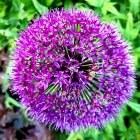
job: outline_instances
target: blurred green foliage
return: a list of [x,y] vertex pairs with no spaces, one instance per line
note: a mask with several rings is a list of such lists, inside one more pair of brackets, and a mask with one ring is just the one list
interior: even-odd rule
[[[50,9],[59,7],[60,8],[65,7],[65,9],[72,7],[77,7],[82,10],[92,10],[96,13],[101,16],[101,20],[105,22],[110,22],[114,21],[117,23],[120,30],[126,40],[131,44],[133,52],[136,69],[137,90],[132,100],[123,109],[117,117],[116,121],[106,126],[103,130],[99,131],[92,130],[86,130],[85,132],[81,131],[81,132],[75,134],[71,133],[72,134],[67,135],[63,133],[55,132],[58,140],[140,140],[140,0],[0,0],[0,50],[8,46],[9,52],[15,45],[15,41],[18,37],[18,32],[20,32],[27,27],[29,23],[32,19],[37,18],[42,14]],[[10,98],[7,93],[8,99],[7,103],[9,106],[9,102],[19,106],[19,104]],[[7,76],[3,84],[3,90],[6,85],[7,81]]]

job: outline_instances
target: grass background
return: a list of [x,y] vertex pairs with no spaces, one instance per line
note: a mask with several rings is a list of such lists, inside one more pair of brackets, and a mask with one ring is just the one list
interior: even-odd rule
[[[115,122],[110,124],[105,128],[101,131],[94,131],[94,129],[79,132],[75,134],[72,133],[68,135],[64,133],[57,132],[53,131],[53,135],[55,135],[55,139],[60,140],[140,140],[140,0],[0,0],[0,52],[6,51],[7,55],[10,53],[15,46],[15,41],[18,37],[18,33],[25,29],[31,21],[32,19],[37,18],[43,13],[49,10],[49,9],[53,9],[58,7],[67,9],[71,7],[77,7],[82,10],[92,10],[100,16],[102,21],[111,23],[109,22],[115,21],[118,25],[119,29],[123,35],[126,40],[131,44],[133,50],[134,60],[136,68],[136,81],[137,89],[132,100],[124,107],[118,116]],[[5,102],[6,108],[12,109],[14,107],[20,107],[20,105],[14,98],[9,96],[8,86],[7,86],[9,82],[7,73],[9,70],[7,67],[3,69],[2,62],[2,58],[3,54],[1,52],[0,54],[1,64],[0,68],[1,72],[0,73],[3,74],[3,78],[1,78],[1,95],[4,95],[6,97]]]

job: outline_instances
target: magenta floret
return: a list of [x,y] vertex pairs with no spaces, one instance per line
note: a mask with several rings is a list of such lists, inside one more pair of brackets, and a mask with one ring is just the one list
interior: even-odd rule
[[100,18],[92,12],[84,12],[77,9],[71,9],[67,11],[59,10],[51,11],[32,23],[26,30],[21,33],[19,38],[17,41],[17,46],[14,51],[12,59],[13,61],[12,72],[10,76],[12,80],[13,88],[12,88],[15,93],[19,95],[22,104],[29,109],[29,115],[46,124],[53,125],[56,129],[60,129],[61,131],[72,132],[78,131],[80,128],[84,129],[88,127],[94,126],[94,128],[101,128],[109,121],[114,120],[120,109],[132,96],[135,88],[134,81],[135,76],[134,73],[134,65],[132,59],[134,58],[130,55],[129,46],[121,36],[116,26],[100,22]]

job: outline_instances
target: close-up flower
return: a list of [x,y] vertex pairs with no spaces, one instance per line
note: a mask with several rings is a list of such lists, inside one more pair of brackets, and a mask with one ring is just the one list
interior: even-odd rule
[[67,133],[71,132],[75,132],[79,130],[93,127],[96,129],[102,129],[107,123],[111,122],[117,118],[117,115],[121,109],[133,95],[135,88],[134,80],[135,76],[135,72],[133,58],[131,54],[130,45],[125,41],[114,23],[109,24],[100,21],[100,17],[92,11],[81,11],[77,9],[62,10],[56,9],[55,11],[51,10],[38,19],[34,20],[25,30],[20,33],[14,50],[12,56],[12,73],[9,75],[12,82],[12,91],[19,96],[21,104],[29,110],[28,114],[32,119],[36,119],[45,124],[53,127],[57,130],[66,131]]

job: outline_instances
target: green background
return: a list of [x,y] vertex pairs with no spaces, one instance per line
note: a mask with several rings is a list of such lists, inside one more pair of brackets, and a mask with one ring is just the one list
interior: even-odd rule
[[[20,32],[26,28],[32,19],[37,18],[43,13],[48,11],[49,9],[53,9],[57,7],[61,8],[64,7],[67,9],[71,7],[77,7],[82,10],[92,10],[100,16],[102,21],[111,23],[113,20],[117,23],[120,31],[125,39],[131,44],[133,50],[132,55],[134,55],[134,60],[136,68],[136,83],[137,89],[133,97],[129,103],[125,106],[123,108],[116,120],[116,121],[106,126],[103,130],[99,131],[95,131],[94,129],[82,131],[74,134],[72,133],[68,135],[64,133],[58,132],[53,132],[54,135],[56,135],[56,139],[61,140],[140,140],[140,0],[39,0],[0,0],[0,51],[4,50],[4,48],[8,48],[8,51],[11,52],[15,45],[15,41],[18,37],[18,32]],[[4,76],[2,83],[2,92],[7,96],[5,103],[8,108],[11,108],[11,106],[20,106],[19,103],[9,96],[7,91],[8,77],[7,73],[10,72],[8,68]]]

